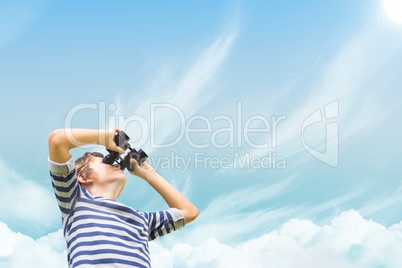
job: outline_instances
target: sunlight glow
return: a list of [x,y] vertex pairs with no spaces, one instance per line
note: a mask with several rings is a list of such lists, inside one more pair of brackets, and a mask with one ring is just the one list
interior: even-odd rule
[[384,0],[384,7],[385,11],[389,18],[399,23],[402,23],[402,0]]

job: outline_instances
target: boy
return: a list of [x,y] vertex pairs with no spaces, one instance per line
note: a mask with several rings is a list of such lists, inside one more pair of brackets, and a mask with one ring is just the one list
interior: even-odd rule
[[131,174],[142,178],[154,188],[164,199],[170,208],[159,212],[142,212],[131,208],[115,201],[123,191],[126,181],[126,176],[119,166],[106,164],[102,162],[103,155],[99,153],[87,153],[74,163],[69,152],[73,148],[87,144],[97,144],[120,153],[124,153],[123,149],[114,144],[113,138],[119,129],[101,130],[75,129],[60,129],[52,132],[49,136],[49,166],[52,183],[61,213],[64,233],[67,244],[67,250],[69,267],[150,267],[150,257],[148,247],[148,241],[181,228],[195,219],[199,212],[195,206],[145,162],[140,167],[135,159],[131,159],[134,169]]

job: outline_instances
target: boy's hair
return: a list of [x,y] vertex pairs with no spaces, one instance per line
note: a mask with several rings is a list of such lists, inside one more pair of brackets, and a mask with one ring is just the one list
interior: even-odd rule
[[77,176],[79,176],[79,175],[83,178],[89,178],[92,172],[92,170],[89,166],[89,163],[93,161],[93,157],[98,157],[102,158],[105,156],[101,153],[97,152],[86,152],[82,157],[78,158],[75,162]]

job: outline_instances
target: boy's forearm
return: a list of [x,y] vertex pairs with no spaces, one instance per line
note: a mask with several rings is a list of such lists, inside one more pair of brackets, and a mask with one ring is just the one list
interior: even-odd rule
[[50,134],[48,139],[49,151],[49,156],[51,160],[60,163],[64,163],[68,161],[71,157],[69,151],[74,148],[88,144],[101,144],[103,139],[105,140],[105,130],[81,129],[59,129],[54,131]]
[[184,196],[175,188],[161,176],[158,173],[154,172],[146,175],[144,178],[162,197],[170,207],[176,208],[180,210],[184,217],[187,224],[192,221],[198,216],[199,212],[197,208]]

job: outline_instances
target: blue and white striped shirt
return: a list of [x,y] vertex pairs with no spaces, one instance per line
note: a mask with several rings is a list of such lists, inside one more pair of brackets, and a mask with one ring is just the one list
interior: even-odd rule
[[157,212],[143,212],[133,209],[114,200],[93,195],[79,184],[75,172],[75,164],[71,158],[66,164],[55,163],[49,159],[49,168],[53,187],[62,216],[63,230],[66,241],[69,267],[151,267],[151,262],[147,242],[181,228],[185,225],[184,217],[178,209],[172,208]]

